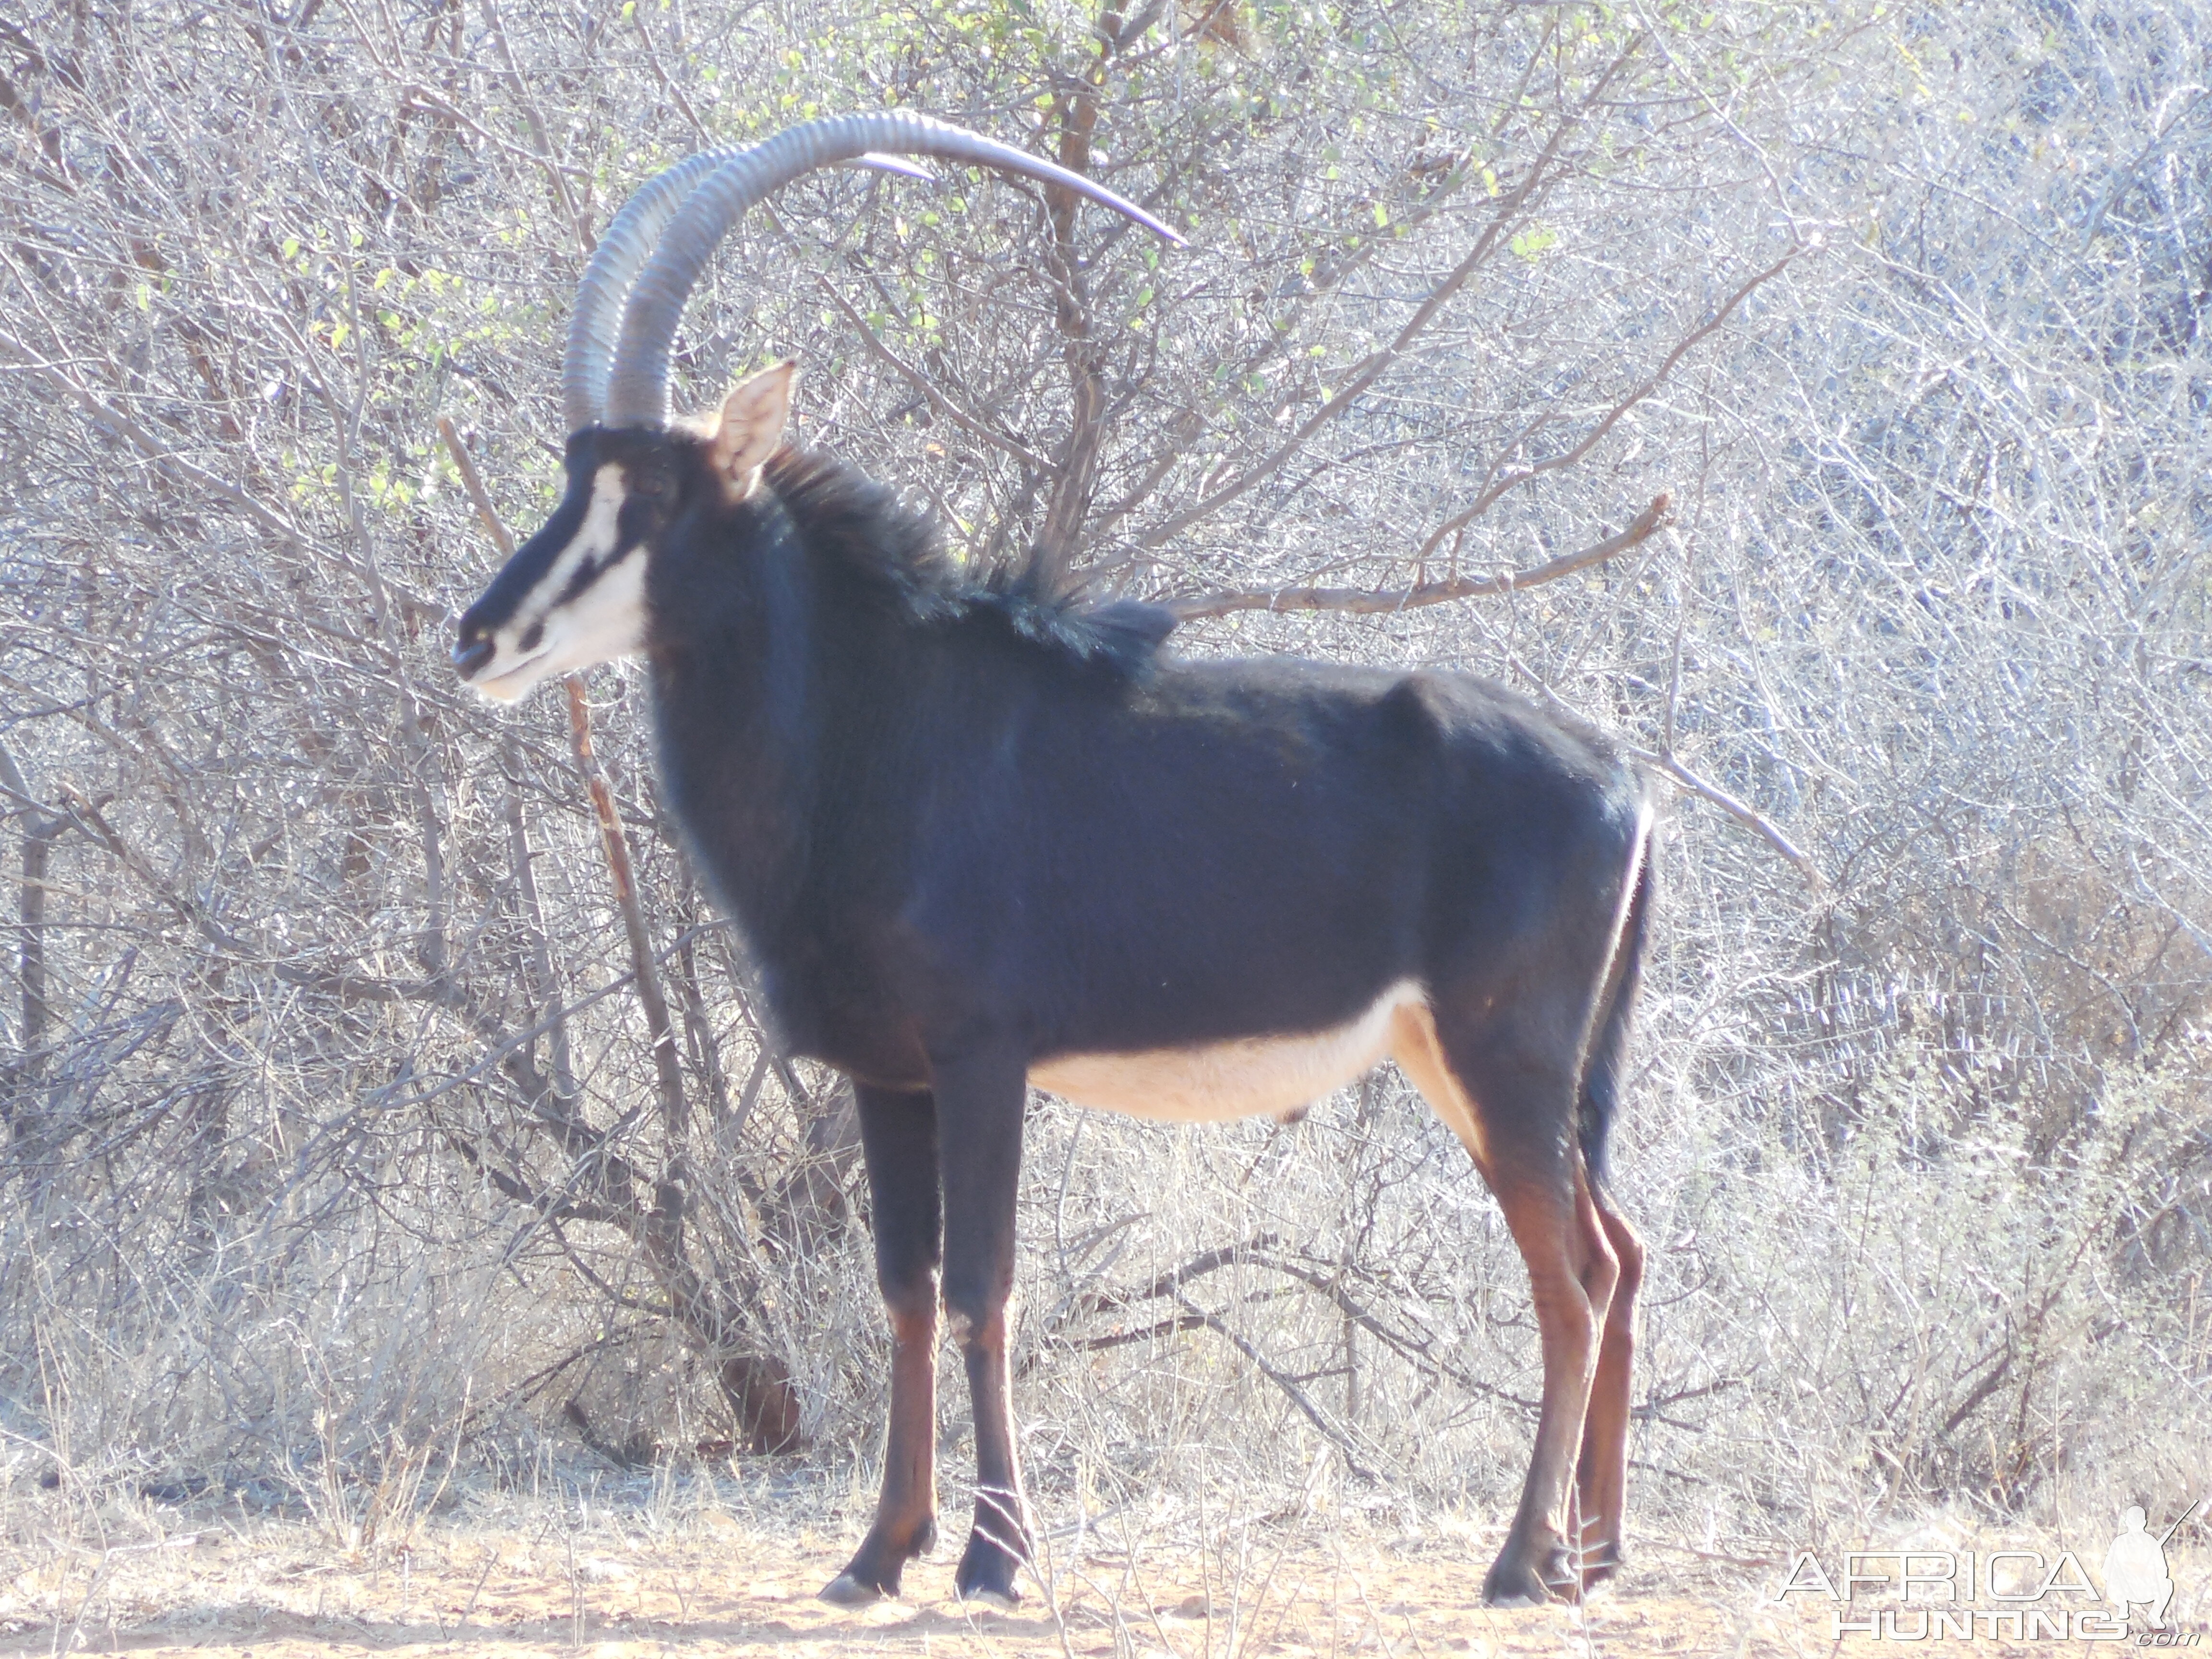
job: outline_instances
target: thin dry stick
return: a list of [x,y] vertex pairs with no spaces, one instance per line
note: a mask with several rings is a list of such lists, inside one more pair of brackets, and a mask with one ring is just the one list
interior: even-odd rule
[[580,253],[587,259],[596,246],[588,216],[572,198],[563,170],[556,156],[548,125],[512,51],[495,0],[483,0],[483,12],[523,112],[539,163],[547,176],[556,205],[575,233]]
[[1742,800],[1688,769],[1672,756],[1623,744],[1623,750],[1633,758],[1659,770],[1756,833],[1798,869],[1815,897],[1826,898],[1830,891],[1827,881],[1810,855],[1794,843],[1777,825]]
[[[543,926],[519,796],[511,781],[507,798],[510,834],[514,866],[532,928],[535,969],[547,1005],[556,1012],[551,1034],[556,1084],[565,1097],[574,1097],[574,1085],[565,1023],[560,1017],[557,982]],[[494,507],[471,454],[450,417],[439,416],[435,426],[453,459],[485,532],[504,559],[511,559],[515,550],[514,538]]]
[[[685,943],[682,939],[666,953],[655,954],[640,903],[628,847],[609,780],[596,757],[584,678],[574,672],[563,677],[574,755],[592,800],[632,957],[632,975],[648,1027],[667,1150],[662,1176],[653,1183],[653,1207],[639,1225],[610,1212],[597,1218],[621,1226],[641,1242],[671,1304],[669,1310],[677,1322],[712,1348],[727,1344],[730,1334],[723,1310],[684,1255],[683,1238],[688,1194],[688,1109],[669,1006],[659,971],[659,963]],[[514,544],[492,505],[472,462],[450,420],[441,417],[437,424],[482,522],[502,553],[511,556]],[[763,1389],[787,1405],[791,1395],[788,1375],[774,1359],[745,1352],[739,1357],[762,1379]],[[513,1181],[486,1170],[509,1195],[529,1200]]]
[[[282,545],[299,548],[331,561],[365,581],[368,579],[353,556],[337,545],[309,539],[301,529],[252,497],[246,490],[190,463],[125,412],[114,407],[64,369],[4,330],[0,330],[0,359],[11,360],[16,366],[64,393],[83,411],[96,428],[131,446],[157,471],[177,483],[209,492],[258,524]],[[415,617],[441,619],[447,610],[388,578],[384,584],[391,597]],[[111,363],[104,362],[112,380],[125,379]]]
[[595,756],[583,677],[572,673],[564,677],[573,749],[593,805],[614,885],[616,900],[628,937],[639,996],[646,1013],[665,1123],[672,1135],[681,1133],[687,1114],[668,1005],[636,890],[627,844],[615,805],[611,787]]
[[439,416],[436,428],[446,445],[483,525],[503,558],[511,558],[515,551],[514,539],[492,505],[471,457],[449,416]]
[[1416,557],[1427,559],[1448,536],[1455,538],[1507,493],[1547,473],[1568,468],[1582,460],[1621,419],[1659,387],[1694,346],[1718,330],[1754,291],[1780,274],[1808,248],[1795,246],[1772,264],[1746,281],[1703,324],[1680,339],[1660,365],[1631,394],[1617,404],[1572,447],[1496,480],[1470,507],[1442,524],[1425,540]]
[[[667,1000],[637,893],[630,858],[609,781],[595,755],[584,677],[573,673],[564,676],[573,752],[593,806],[633,961],[632,976],[647,1018],[663,1121],[670,1139],[672,1174],[680,1174],[682,1140],[688,1125],[688,1111]],[[514,543],[491,503],[472,461],[451,421],[441,416],[437,425],[486,530],[503,553],[511,556]],[[690,1278],[672,1260],[662,1263],[677,1274],[670,1291],[681,1301]],[[659,1200],[664,1206],[680,1203],[674,1182],[663,1182]],[[663,1229],[680,1224],[679,1213],[657,1217]],[[665,1251],[672,1248],[672,1241],[663,1237],[653,1241]]]
[[1219,1317],[1200,1308],[1178,1290],[1170,1293],[1184,1313],[1230,1343],[1289,1400],[1345,1456],[1349,1471],[1371,1484],[1380,1477],[1363,1462],[1350,1435],[1329,1419],[1290,1376],[1269,1362],[1258,1348]]
[[1351,588],[1313,587],[1218,592],[1168,600],[1166,606],[1184,620],[1218,617],[1241,611],[1326,611],[1349,614],[1387,614],[1449,601],[1504,594],[1540,585],[1606,562],[1644,541],[1667,523],[1672,498],[1664,492],[1654,499],[1626,529],[1595,544],[1525,570],[1482,577],[1461,577],[1425,583],[1395,592]]

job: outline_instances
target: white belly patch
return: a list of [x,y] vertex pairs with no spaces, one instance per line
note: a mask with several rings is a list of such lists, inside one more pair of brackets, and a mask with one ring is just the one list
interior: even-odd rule
[[1403,1008],[1426,1006],[1422,988],[1409,979],[1391,986],[1365,1012],[1345,1024],[1313,1033],[1240,1039],[1188,1048],[1060,1055],[1031,1067],[1030,1085],[1085,1106],[1165,1121],[1218,1121],[1263,1114],[1285,1114],[1310,1104],[1366,1073],[1390,1048],[1394,1018]]

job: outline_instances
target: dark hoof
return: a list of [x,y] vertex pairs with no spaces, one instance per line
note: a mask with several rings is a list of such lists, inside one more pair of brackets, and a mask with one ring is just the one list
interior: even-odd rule
[[880,1599],[896,1599],[900,1594],[903,1565],[933,1548],[937,1535],[934,1516],[925,1518],[905,1545],[887,1541],[879,1529],[872,1529],[844,1571],[819,1593],[819,1599],[838,1606],[863,1607]]
[[1501,1555],[1486,1574],[1483,1589],[1484,1604],[1495,1607],[1540,1607],[1556,1600],[1571,1601],[1579,1599],[1575,1579],[1566,1571],[1563,1551],[1547,1552],[1548,1572],[1541,1573],[1528,1560],[1509,1553]]
[[1000,1543],[977,1532],[972,1535],[956,1574],[956,1592],[963,1602],[979,1602],[1008,1611],[1020,1605],[1021,1596],[1015,1583],[1020,1563]]

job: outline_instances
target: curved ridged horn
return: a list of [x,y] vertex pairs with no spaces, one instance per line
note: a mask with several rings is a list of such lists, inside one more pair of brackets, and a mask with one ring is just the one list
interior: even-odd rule
[[926,116],[907,112],[885,112],[822,118],[796,126],[722,162],[690,192],[632,289],[624,316],[604,417],[611,425],[662,426],[666,419],[666,380],[671,347],[687,300],[713,250],[744,212],[776,188],[818,168],[874,151],[929,155],[996,168],[1066,187],[1121,214],[1170,242],[1181,244],[1179,235],[1133,204],[1084,177],[1028,153]]
[[[665,169],[640,188],[605,228],[579,283],[562,364],[562,387],[568,431],[578,431],[603,419],[619,322],[633,278],[692,189],[715,169],[749,153],[751,146],[732,145],[697,154]],[[864,152],[844,163],[929,180],[928,171],[896,156]]]

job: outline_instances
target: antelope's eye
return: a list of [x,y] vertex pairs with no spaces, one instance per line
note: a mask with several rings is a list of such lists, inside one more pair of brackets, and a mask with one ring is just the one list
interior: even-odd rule
[[665,466],[654,465],[639,468],[633,480],[633,486],[638,495],[654,506],[665,506],[672,502],[677,493],[676,481],[672,471]]

